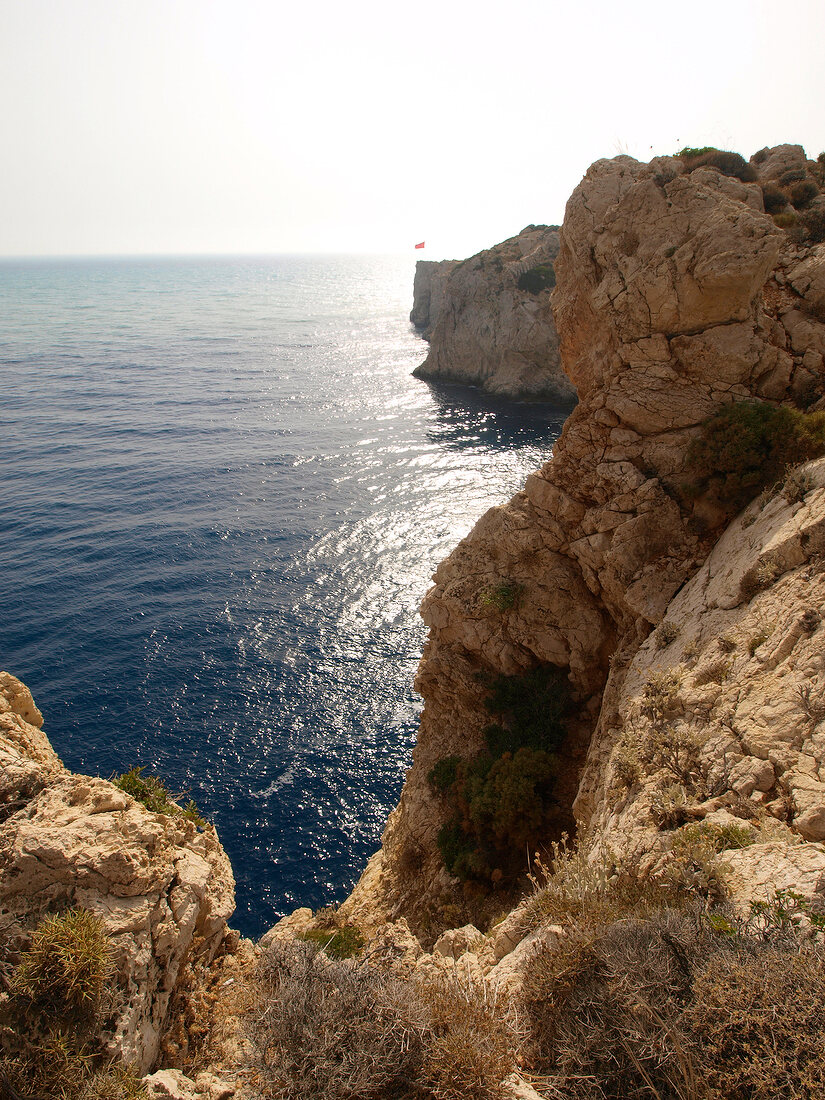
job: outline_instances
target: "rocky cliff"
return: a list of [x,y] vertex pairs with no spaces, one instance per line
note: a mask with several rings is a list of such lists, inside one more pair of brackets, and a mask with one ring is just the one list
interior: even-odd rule
[[413,293],[413,306],[409,319],[415,327],[420,330],[424,339],[429,339],[443,307],[445,286],[449,274],[459,261],[451,260],[442,261],[417,261],[415,271]]
[[[462,897],[443,865],[436,841],[448,810],[427,776],[439,761],[480,751],[489,717],[479,676],[552,665],[564,671],[575,698],[576,716],[560,749],[559,824],[566,810],[612,845],[653,859],[673,839],[666,830],[733,805],[786,827],[781,844],[821,840],[825,808],[819,774],[820,679],[817,670],[819,535],[825,507],[818,466],[803,476],[801,497],[779,495],[737,521],[713,549],[731,516],[710,494],[688,492],[686,465],[692,442],[712,413],[733,400],[815,406],[822,396],[825,338],[822,164],[808,161],[800,146],[783,146],[721,168],[700,155],[641,163],[625,157],[594,163],[569,201],[554,265],[557,283],[552,300],[563,366],[580,397],[548,462],[507,505],[489,511],[438,570],[421,611],[431,630],[416,682],[426,702],[411,770],[378,852],[346,905],[353,918],[406,916],[420,933],[447,921]],[[664,729],[679,744],[701,742],[694,770],[674,778],[649,746]],[[618,762],[635,753],[644,762],[620,780]],[[657,683],[668,685],[663,712],[652,701]],[[685,805],[683,810],[651,809],[654,798]],[[518,592],[518,599],[490,603],[494,591]],[[825,870],[820,847],[810,858]]]
[[550,294],[555,278],[553,265],[559,249],[558,227],[528,226],[520,234],[461,263],[417,264],[412,319],[423,331],[431,346],[426,361],[413,373],[424,380],[442,380],[478,386],[488,392],[512,398],[574,401],[575,389],[561,369],[557,336],[550,305]]
[[170,1004],[183,983],[185,970],[207,962],[238,937],[227,930],[227,921],[234,909],[234,881],[229,862],[211,824],[201,828],[183,816],[149,812],[141,803],[106,780],[73,774],[64,768],[42,730],[42,718],[27,688],[11,675],[0,672],[0,967],[4,973],[19,960],[41,918],[78,907],[102,919],[113,953],[115,998],[104,1036],[110,1053],[144,1073],[156,1063],[170,1019]]

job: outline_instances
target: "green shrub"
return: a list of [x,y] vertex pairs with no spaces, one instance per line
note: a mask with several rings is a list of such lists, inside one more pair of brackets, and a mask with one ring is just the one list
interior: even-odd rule
[[733,177],[745,182],[751,182],[757,180],[757,171],[738,153],[720,150],[712,147],[705,147],[700,149],[688,147],[680,151],[677,155],[683,162],[688,172],[704,166],[715,168],[723,174]]
[[190,800],[182,807],[177,800],[183,796],[171,793],[162,779],[151,774],[145,775],[143,766],[135,766],[127,772],[113,779],[114,785],[140,802],[152,812],[181,817],[192,822],[199,827],[204,827],[207,823],[201,816],[194,801]]
[[86,1015],[95,1010],[112,969],[112,957],[107,932],[101,919],[85,909],[70,909],[63,914],[47,917],[34,932],[29,950],[24,954],[12,978],[12,990],[15,997],[28,1001],[40,1011],[46,1011],[60,1018],[80,1014]]
[[7,997],[0,997],[0,1096],[14,1100],[30,1097],[45,1100],[136,1100],[146,1097],[145,1088],[129,1067],[111,1059],[105,1026],[110,1022],[117,996],[111,985],[113,962],[111,945],[103,921],[85,909],[73,909],[45,918],[32,934],[30,944],[9,977]]
[[816,183],[810,179],[803,179],[791,185],[789,189],[789,195],[791,203],[797,209],[805,208],[819,193],[819,189]]
[[299,938],[308,943],[313,944],[332,958],[340,960],[348,959],[358,954],[365,945],[364,937],[355,926],[347,924],[340,928],[320,929],[312,929],[301,934]]
[[557,807],[553,795],[558,765],[554,753],[566,736],[566,717],[569,710],[569,694],[561,670],[542,665],[521,675],[495,677],[487,682],[486,708],[497,720],[484,728],[486,749],[470,760],[448,758],[435,766],[428,777],[433,788],[445,794],[453,813],[438,835],[438,844],[447,871],[460,878],[494,881],[517,872],[523,866],[527,849],[548,829]]
[[789,200],[787,194],[773,181],[765,181],[761,186],[765,211],[770,214],[777,214],[783,210],[788,206]]
[[430,771],[427,778],[432,789],[438,793],[444,794],[451,789],[457,778],[458,767],[460,760],[459,756],[452,755],[438,761]]
[[483,606],[492,607],[502,613],[518,608],[524,591],[524,585],[511,580],[505,580],[497,584],[486,588],[480,594],[480,601]]
[[520,290],[536,295],[547,289],[552,289],[555,285],[556,281],[554,267],[552,263],[538,265],[524,272],[519,276],[517,285]]
[[707,494],[729,510],[737,511],[761,491],[779,480],[788,465],[807,461],[825,453],[825,413],[806,414],[787,406],[773,406],[763,402],[740,402],[727,405],[703,424],[701,434],[690,446],[687,457],[687,466],[694,480],[686,487],[689,495]]

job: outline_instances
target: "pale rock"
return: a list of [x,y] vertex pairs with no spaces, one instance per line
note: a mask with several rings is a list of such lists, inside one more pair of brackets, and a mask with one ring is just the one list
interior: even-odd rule
[[544,925],[528,934],[487,973],[487,980],[492,988],[513,995],[517,994],[521,988],[524,976],[538,956],[551,949],[565,936],[564,929],[558,925]]
[[447,930],[434,944],[433,953],[458,959],[467,952],[477,953],[478,949],[486,942],[486,937],[474,926],[469,924],[459,928]]
[[[426,280],[432,283],[431,295],[438,289],[437,319],[433,322],[434,306],[428,309],[430,350],[426,360],[413,373],[424,380],[458,382],[481,387],[485,391],[513,398],[575,400],[575,390],[560,368],[557,337],[551,310],[549,289],[536,294],[518,287],[519,277],[533,267],[552,263],[558,251],[558,228],[530,226],[513,238],[449,268],[445,275],[444,269],[421,271],[421,289],[414,290],[415,300],[424,302]],[[413,310],[415,317],[423,316],[423,305]],[[420,283],[417,265],[416,286]]]
[[123,995],[110,1039],[112,1049],[144,1073],[155,1064],[180,970],[186,960],[209,962],[225,943],[227,921],[234,909],[234,882],[229,862],[211,825],[199,833],[194,824],[180,817],[155,814],[105,780],[73,775],[63,768],[43,733],[20,715],[42,721],[27,691],[7,673],[0,676],[0,760],[6,764],[0,791],[6,807],[5,817],[0,816],[0,908],[10,940],[24,946],[29,932],[44,916],[75,906],[85,907],[104,921],[113,951],[116,987]]
[[[635,792],[617,788],[614,755],[626,731],[645,737],[644,694],[649,677],[671,669],[681,678],[678,729],[727,747],[721,758],[704,762],[714,790],[701,794],[699,815],[744,802],[790,816],[796,835],[818,831],[818,792],[799,786],[790,798],[771,795],[814,745],[797,690],[801,682],[825,692],[816,657],[822,644],[802,623],[803,608],[825,606],[825,583],[818,565],[825,550],[825,466],[808,467],[816,487],[793,505],[780,494],[735,520],[710,499],[686,495],[687,456],[705,418],[733,399],[768,397],[781,402],[823,384],[820,365],[825,327],[819,319],[822,246],[797,246],[763,211],[759,185],[741,183],[707,167],[689,173],[678,158],[658,158],[648,166],[623,156],[593,164],[568,202],[554,265],[557,281],[551,300],[563,368],[579,398],[547,462],[506,505],[489,510],[437,571],[421,612],[430,630],[416,682],[425,702],[411,769],[376,854],[344,908],[353,913],[404,916],[423,941],[446,898],[461,894],[444,870],[436,840],[447,809],[426,781],[432,766],[447,755],[469,756],[481,749],[488,716],[477,674],[512,674],[545,662],[563,669],[580,708],[559,755],[557,835],[577,818],[618,853],[655,861],[667,845],[650,812],[657,777],[646,778]],[[756,169],[769,179],[806,159],[801,149],[766,150]],[[519,600],[503,612],[491,607],[484,594],[502,583],[518,586]],[[452,271],[450,285],[464,274],[486,285],[485,255]],[[651,631],[664,621],[676,630],[677,640],[660,650]],[[718,648],[721,636],[737,637],[731,652]]]
[[770,902],[777,890],[790,890],[800,894],[809,901],[825,897],[825,846],[811,843],[785,843],[777,841],[765,844],[759,844],[724,853],[726,889],[733,903],[742,916],[748,916],[751,902]]
[[449,272],[460,262],[453,260],[442,261],[417,261],[415,271],[413,296],[414,300],[410,320],[417,329],[421,330],[425,340],[429,338],[443,308],[446,283]]
[[514,1073],[505,1078],[501,1083],[501,1089],[504,1096],[512,1099],[510,1100],[545,1100],[544,1096],[540,1093],[527,1081],[519,1073]]
[[283,941],[294,940],[314,928],[315,921],[312,909],[305,907],[300,907],[282,918],[266,932],[262,935],[259,942],[262,949],[266,949],[275,941]]

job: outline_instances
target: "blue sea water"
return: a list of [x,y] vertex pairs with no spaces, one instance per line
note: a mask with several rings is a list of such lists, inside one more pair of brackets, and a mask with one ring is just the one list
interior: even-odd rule
[[409,765],[420,705],[411,685],[426,631],[416,612],[435,566],[489,506],[506,499],[549,454],[568,409],[496,402],[468,389],[430,387],[410,376],[427,349],[408,324],[414,261],[399,257],[280,256],[232,259],[5,261],[0,264],[0,665],[26,681],[45,715],[45,727],[67,767],[107,777],[140,763],[190,795],[217,827],[239,883],[235,927],[255,936],[295,905],[319,906],[344,897],[374,849]]

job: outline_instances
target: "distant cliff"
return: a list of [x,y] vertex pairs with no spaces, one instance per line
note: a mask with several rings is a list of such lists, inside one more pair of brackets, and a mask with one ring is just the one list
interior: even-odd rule
[[424,338],[429,339],[443,306],[445,285],[450,272],[458,265],[459,261],[451,260],[442,261],[418,261],[416,264],[413,293],[413,308],[410,314],[410,320],[415,327],[421,331]]
[[575,400],[575,389],[561,369],[557,337],[550,304],[550,293],[555,282],[553,263],[560,247],[557,227],[527,227],[518,235],[461,263],[446,261],[440,264],[417,264],[412,319],[431,343],[429,356],[413,374],[421,379],[457,382],[477,386],[488,392],[517,399]]

